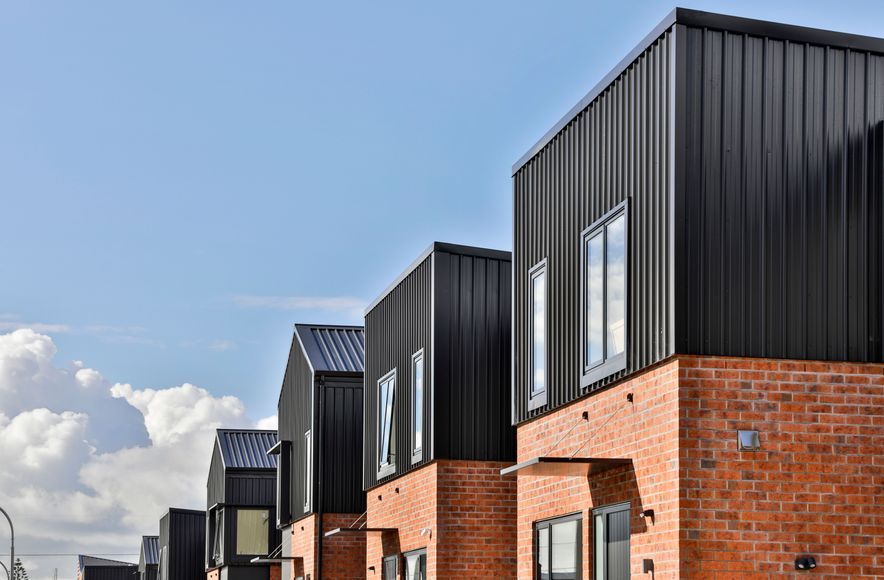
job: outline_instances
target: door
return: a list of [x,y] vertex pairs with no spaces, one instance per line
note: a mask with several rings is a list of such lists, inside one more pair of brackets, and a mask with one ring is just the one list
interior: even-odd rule
[[595,580],[629,580],[630,573],[630,503],[625,503],[593,509],[593,567]]

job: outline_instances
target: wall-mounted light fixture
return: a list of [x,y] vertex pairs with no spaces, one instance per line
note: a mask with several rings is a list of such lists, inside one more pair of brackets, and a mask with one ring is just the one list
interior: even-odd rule
[[643,565],[643,573],[653,573],[654,571],[654,563],[652,559],[643,559],[642,563]]
[[738,430],[738,447],[740,451],[757,451],[760,447],[760,443],[759,432],[756,430]]
[[430,528],[422,528],[420,531],[420,536],[426,536],[430,537],[432,534],[432,529]]
[[796,570],[808,570],[816,568],[817,564],[815,558],[812,556],[799,556],[795,561],[795,566]]
[[639,516],[643,518],[650,518],[654,519],[655,513],[654,509],[644,509],[644,510],[640,512]]

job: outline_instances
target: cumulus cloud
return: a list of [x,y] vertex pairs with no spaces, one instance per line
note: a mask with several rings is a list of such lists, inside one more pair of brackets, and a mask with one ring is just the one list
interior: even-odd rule
[[[14,506],[18,544],[34,552],[135,552],[141,534],[156,534],[158,519],[169,506],[200,508],[205,504],[205,485],[215,431],[219,427],[275,427],[275,416],[251,422],[242,403],[237,397],[214,395],[207,389],[188,383],[167,388],[136,388],[126,383],[112,384],[98,371],[77,360],[64,367],[56,363],[57,349],[51,338],[32,329],[20,329],[0,337],[0,506]],[[59,566],[60,578],[70,577],[71,559],[54,561],[42,559],[29,569],[33,580],[51,579],[54,566]],[[121,417],[144,437],[131,437],[120,424]]]
[[278,419],[277,415],[273,415],[261,419],[257,421],[256,426],[257,429],[275,430],[278,429]]

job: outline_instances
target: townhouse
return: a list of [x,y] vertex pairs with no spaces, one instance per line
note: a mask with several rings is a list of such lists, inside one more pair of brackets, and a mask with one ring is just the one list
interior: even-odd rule
[[342,536],[326,538],[325,533],[336,528],[349,526],[365,512],[365,499],[361,484],[361,461],[363,414],[363,381],[365,342],[363,327],[354,326],[296,324],[278,404],[279,442],[270,452],[278,456],[277,524],[282,534],[280,552],[283,580],[349,579],[365,577],[365,539]]
[[204,558],[206,541],[206,511],[170,507],[159,521],[159,534],[158,539],[159,557],[157,573],[157,580],[195,580],[207,577]]
[[136,566],[132,563],[119,561],[87,555],[78,555],[78,561],[77,580],[130,580],[137,570]]
[[489,577],[510,578],[516,571],[515,478],[500,476],[500,469],[515,459],[515,433],[509,418],[510,377],[511,257],[507,252],[434,242],[366,310],[365,397],[363,471],[367,508],[366,521],[332,533],[365,537],[367,578],[398,579]]
[[138,580],[156,580],[159,560],[159,536],[143,536],[140,549],[138,568]]
[[517,430],[517,463],[502,470],[518,479],[518,578],[773,578],[808,573],[825,578],[882,577],[884,412],[882,344],[884,317],[884,40],[676,8],[513,167],[514,280],[512,418]]
[[280,543],[280,535],[275,525],[276,477],[276,457],[266,453],[278,443],[276,430],[217,429],[207,482],[207,497],[204,527],[206,531],[206,541],[203,547],[207,580],[280,580],[280,564],[263,558]]

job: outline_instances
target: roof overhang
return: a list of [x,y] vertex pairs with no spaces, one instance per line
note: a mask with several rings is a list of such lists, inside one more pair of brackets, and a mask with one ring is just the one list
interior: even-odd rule
[[631,465],[632,460],[627,458],[551,457],[536,457],[500,470],[500,475],[533,476],[571,477],[585,477],[623,466]]
[[398,531],[398,528],[337,528],[329,531],[323,535],[326,537],[350,535],[365,534],[375,534],[394,533]]

